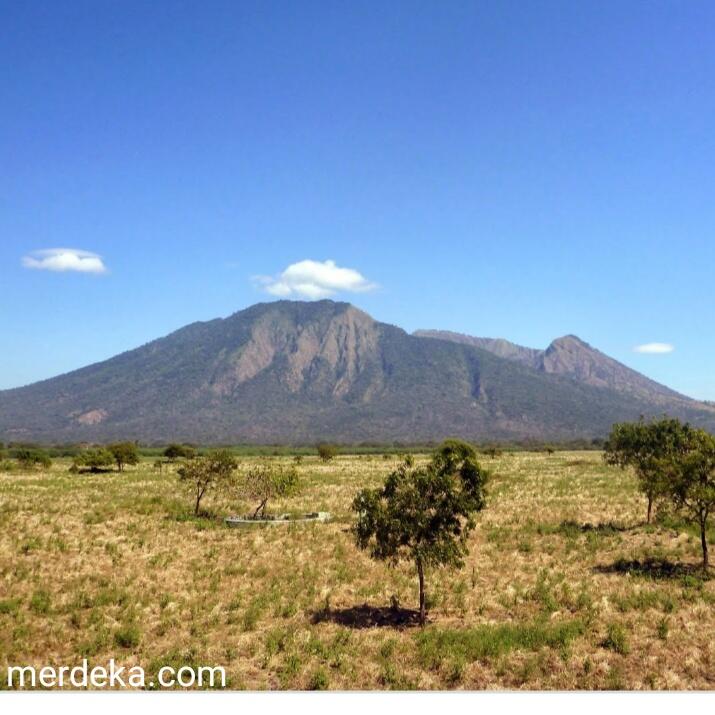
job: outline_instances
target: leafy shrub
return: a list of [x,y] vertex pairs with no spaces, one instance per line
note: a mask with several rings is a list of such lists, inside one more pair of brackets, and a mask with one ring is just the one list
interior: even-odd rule
[[30,610],[37,614],[42,615],[46,614],[49,612],[51,604],[51,599],[49,593],[45,590],[39,590],[34,593],[30,601]]
[[36,467],[49,468],[52,463],[51,459],[45,450],[30,448],[22,448],[15,451],[15,458],[21,467],[26,468],[32,468]]
[[326,463],[330,461],[336,456],[338,451],[336,447],[333,445],[325,443],[319,443],[316,447],[320,460]]
[[124,648],[134,648],[139,645],[141,638],[141,633],[139,629],[136,625],[131,624],[122,627],[115,632],[114,640],[117,646]]
[[164,457],[171,461],[181,458],[188,459],[194,459],[197,455],[197,451],[193,446],[178,444],[169,444],[163,452]]
[[309,690],[326,690],[329,684],[328,677],[323,668],[320,668],[314,672],[309,682],[308,687]]
[[607,635],[603,643],[603,647],[623,655],[627,655],[630,651],[630,647],[625,629],[619,624],[613,623],[608,625]]
[[75,456],[73,462],[74,471],[86,471],[97,472],[110,467],[114,464],[115,459],[111,452],[107,449],[103,448],[85,449]]

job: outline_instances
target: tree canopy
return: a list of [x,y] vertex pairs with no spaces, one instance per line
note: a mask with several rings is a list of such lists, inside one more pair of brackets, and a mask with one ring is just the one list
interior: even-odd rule
[[95,472],[106,469],[116,462],[113,455],[107,448],[90,448],[80,452],[73,458],[73,470],[87,470]]
[[172,443],[165,448],[163,454],[169,461],[174,461],[180,458],[193,459],[197,453],[196,449],[190,445]]
[[653,503],[661,496],[668,495],[668,486],[664,479],[664,461],[682,455],[688,448],[692,428],[676,419],[664,417],[656,420],[646,421],[642,418],[636,423],[615,423],[604,446],[604,458],[607,463],[624,469],[630,467],[634,469],[640,489],[647,498],[647,522],[650,523]]
[[674,506],[686,520],[697,525],[700,531],[703,565],[703,569],[707,570],[709,562],[707,531],[709,517],[715,508],[715,437],[702,430],[691,430],[688,437],[687,449],[669,456],[662,465],[665,473],[668,494],[672,499]]
[[111,444],[107,447],[117,465],[119,471],[123,471],[125,465],[136,465],[139,461],[139,454],[137,445],[133,442],[119,442]]
[[52,464],[52,460],[45,450],[37,448],[20,448],[14,451],[15,458],[22,467],[28,468],[37,467],[49,468]]

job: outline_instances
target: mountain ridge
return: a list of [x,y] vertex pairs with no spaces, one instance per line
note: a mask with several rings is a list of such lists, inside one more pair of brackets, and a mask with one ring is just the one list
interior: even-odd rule
[[568,375],[594,386],[608,387],[656,400],[673,399],[705,405],[705,403],[683,395],[649,378],[606,355],[576,335],[568,334],[555,339],[543,350],[529,348],[501,339],[482,338],[445,330],[417,330],[412,334],[419,337],[446,340],[480,347],[501,356],[527,365],[541,372]]
[[398,327],[380,322],[348,303],[325,300],[261,302],[224,318],[192,323],[163,337],[109,359],[41,382],[0,392],[0,438],[9,441],[103,441],[117,439],[152,441],[184,440],[206,442],[304,443],[324,439],[346,442],[435,440],[454,435],[476,440],[506,439],[563,439],[603,436],[613,421],[666,412],[714,429],[715,409],[688,399],[635,373],[645,384],[620,370],[631,370],[583,343],[586,349],[566,337],[548,355],[543,351],[541,368],[508,356],[462,341],[412,335]]

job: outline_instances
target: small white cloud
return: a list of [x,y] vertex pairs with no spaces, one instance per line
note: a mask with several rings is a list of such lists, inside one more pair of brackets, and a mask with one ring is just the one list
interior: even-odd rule
[[649,343],[637,346],[633,348],[634,352],[645,354],[665,354],[673,352],[675,348],[672,344],[655,342],[653,343]]
[[27,268],[38,270],[47,270],[57,272],[64,272],[69,271],[99,274],[106,273],[107,269],[101,257],[97,254],[83,250],[66,248],[54,248],[35,251],[22,258],[22,265]]
[[310,260],[304,260],[290,265],[278,277],[264,276],[255,276],[254,281],[260,285],[269,294],[283,298],[297,296],[312,299],[319,299],[329,297],[339,292],[366,292],[377,287],[354,269],[338,267],[332,259],[322,262]]

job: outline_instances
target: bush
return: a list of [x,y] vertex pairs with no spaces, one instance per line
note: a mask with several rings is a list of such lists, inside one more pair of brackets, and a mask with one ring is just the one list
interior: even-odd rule
[[134,648],[139,645],[141,638],[141,633],[139,629],[136,625],[126,625],[117,630],[114,637],[114,640],[117,646],[124,648]]
[[51,459],[45,450],[29,448],[22,448],[15,451],[15,458],[21,467],[26,468],[33,468],[37,466],[44,468],[49,468],[52,463]]
[[315,671],[311,677],[308,687],[308,689],[316,691],[321,690],[326,690],[329,684],[328,677],[324,670],[320,668],[316,671]]
[[325,443],[319,443],[316,447],[320,460],[326,463],[330,461],[336,456],[338,451],[336,447],[333,445]]
[[627,635],[624,628],[619,624],[614,623],[608,626],[607,635],[603,643],[603,647],[623,655],[627,655],[630,651],[630,646],[628,642]]
[[73,464],[74,471],[86,471],[97,472],[110,467],[114,464],[115,460],[113,455],[109,450],[102,448],[88,449],[81,452],[74,457]]
[[50,609],[51,601],[49,593],[44,590],[39,590],[34,593],[30,601],[30,610],[37,614],[43,615],[48,613]]
[[192,459],[196,457],[197,453],[196,449],[192,446],[179,444],[171,444],[166,447],[162,455],[170,461],[174,461],[179,458]]

